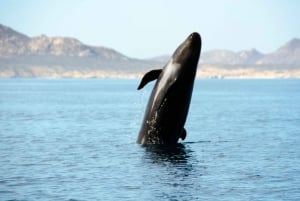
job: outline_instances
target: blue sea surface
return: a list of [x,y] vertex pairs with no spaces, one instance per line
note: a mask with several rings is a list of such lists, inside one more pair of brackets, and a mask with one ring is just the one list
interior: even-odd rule
[[135,143],[143,117],[145,109],[153,84],[140,91],[136,90],[140,80],[104,79],[0,79],[0,200],[76,200],[80,201],[88,200],[216,200],[244,201],[249,200],[291,200],[300,201],[300,79],[252,80],[196,80],[189,114],[186,124],[187,136],[186,140],[173,147],[152,145],[144,146]]

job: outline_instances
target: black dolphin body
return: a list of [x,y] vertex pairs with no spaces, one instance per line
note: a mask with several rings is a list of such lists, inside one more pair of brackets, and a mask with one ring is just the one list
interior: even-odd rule
[[180,137],[183,141],[186,136],[186,131],[184,128],[188,112],[193,89],[194,81],[201,50],[201,38],[199,34],[195,32],[190,35],[176,50],[169,61],[163,69],[153,70],[145,74],[138,88],[139,89],[143,88],[147,83],[156,79],[157,79],[148,103],[137,141],[140,144],[176,144]]

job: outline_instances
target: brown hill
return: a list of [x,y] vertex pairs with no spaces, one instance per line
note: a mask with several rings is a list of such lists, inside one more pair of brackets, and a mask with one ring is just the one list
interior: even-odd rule
[[[117,51],[110,48],[91,46],[85,44],[74,38],[64,37],[50,37],[43,35],[35,37],[29,37],[10,28],[0,24],[0,77],[129,77],[133,77],[140,76],[150,69],[162,67],[168,60],[170,56],[161,56],[146,60],[141,60],[128,57]],[[254,49],[235,52],[227,50],[214,50],[202,53],[200,60],[199,76],[208,77],[251,77],[255,74],[265,73],[270,71],[275,72],[280,72],[279,77],[298,77],[298,71],[300,72],[300,39],[293,39],[274,52],[267,54],[263,54]]]

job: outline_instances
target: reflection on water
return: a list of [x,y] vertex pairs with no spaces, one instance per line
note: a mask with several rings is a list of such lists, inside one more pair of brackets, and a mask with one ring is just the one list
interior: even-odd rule
[[[161,175],[157,175],[161,178],[169,178],[168,183],[172,184],[172,181],[175,181],[173,177],[176,177],[176,180],[184,180],[190,175],[193,170],[193,163],[196,163],[195,159],[193,159],[192,155],[192,151],[183,144],[179,143],[175,145],[142,145],[145,150],[145,154],[144,158],[146,163],[151,164],[155,166],[155,168],[159,168]],[[184,185],[182,182],[175,185]]]
[[191,151],[187,149],[186,148],[184,144],[179,143],[175,145],[165,145],[155,144],[143,145],[146,151],[146,158],[150,158],[153,163],[168,162],[175,164],[183,164],[188,163],[188,161],[191,156]]
[[[202,175],[198,168],[194,170],[194,166],[199,166],[198,162],[193,155],[193,151],[189,147],[188,145],[179,143],[175,145],[142,145],[145,151],[144,160],[144,164],[148,167],[147,172],[147,176],[144,178],[152,178],[151,181],[155,183],[158,187],[165,190],[154,194],[154,200],[180,200],[183,198],[194,200],[196,195],[195,193],[195,186],[194,179],[196,173],[198,178]],[[152,192],[156,192],[157,188],[155,189],[148,189]],[[145,185],[150,186],[154,186],[151,184],[146,183]]]

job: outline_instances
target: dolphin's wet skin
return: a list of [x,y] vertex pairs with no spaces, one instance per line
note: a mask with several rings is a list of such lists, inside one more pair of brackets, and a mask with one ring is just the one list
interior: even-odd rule
[[147,106],[143,122],[138,136],[137,143],[144,144],[176,144],[180,137],[183,141],[186,137],[187,133],[184,127],[188,112],[192,94],[196,72],[201,50],[201,38],[199,34],[195,32],[190,35],[175,51],[170,60],[162,69],[153,70],[145,74],[138,88],[139,89],[143,88],[147,83],[156,79],[156,83],[154,87]]

